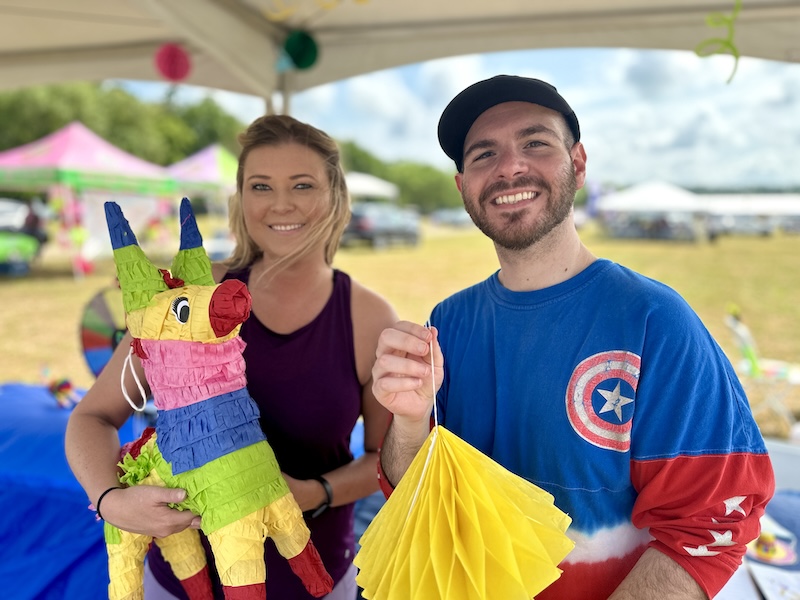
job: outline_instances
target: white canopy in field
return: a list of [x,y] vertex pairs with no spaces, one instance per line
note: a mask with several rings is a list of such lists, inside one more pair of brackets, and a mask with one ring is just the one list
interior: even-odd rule
[[[582,47],[619,47],[692,50],[705,39],[732,40],[742,55],[784,61],[800,61],[800,2],[796,0],[745,0],[733,26],[709,27],[705,19],[712,13],[731,16],[736,0],[563,0],[557,3],[526,0],[435,2],[426,0],[59,0],[0,0],[0,89],[70,80],[137,79],[161,79],[153,61],[156,51],[167,41],[183,45],[191,56],[192,71],[184,82],[268,97],[276,90],[295,91],[381,69],[448,56],[520,49]],[[281,71],[278,58],[290,32],[304,30],[315,40],[319,57],[309,69]],[[709,47],[725,51],[718,43]]]
[[702,196],[706,212],[713,215],[769,216],[800,216],[800,194],[711,194]]
[[800,216],[800,194],[771,193],[767,194],[697,194],[677,186],[663,182],[647,182],[604,195],[597,200],[596,208],[599,213],[680,213],[741,216],[766,216],[775,217]]
[[696,213],[705,212],[704,204],[696,194],[677,186],[663,182],[646,182],[625,189],[621,191],[609,193],[600,197],[597,202],[596,207],[600,213],[613,212],[622,212],[626,213],[639,212],[667,212]]
[[358,172],[348,172],[346,175],[346,181],[351,198],[361,197],[380,198],[395,200],[399,195],[399,190],[396,185],[370,174]]

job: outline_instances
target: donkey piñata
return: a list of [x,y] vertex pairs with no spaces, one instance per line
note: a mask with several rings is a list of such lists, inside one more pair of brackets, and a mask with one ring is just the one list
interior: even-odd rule
[[[149,485],[186,489],[188,498],[176,508],[189,509],[202,517],[202,529],[210,541],[227,600],[252,600],[266,598],[263,543],[269,535],[311,594],[318,597],[330,592],[333,583],[310,539],[309,531],[259,424],[259,409],[247,392],[240,325],[250,314],[251,298],[245,284],[235,279],[216,284],[188,198],[180,204],[181,244],[170,271],[158,269],[145,256],[119,206],[111,202],[104,204],[129,330],[134,338],[131,349],[141,360],[157,411],[156,428],[147,430],[120,462],[123,485]],[[109,599],[130,600],[142,598],[143,561],[152,538],[104,524],[110,571]],[[190,529],[156,541],[192,600],[206,600],[212,597],[208,568],[197,530]],[[134,409],[143,410],[144,400],[140,405],[124,393]]]

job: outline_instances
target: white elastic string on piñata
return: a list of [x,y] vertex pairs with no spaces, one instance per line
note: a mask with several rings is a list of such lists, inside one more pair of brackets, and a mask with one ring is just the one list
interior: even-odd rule
[[[438,435],[438,412],[436,396],[435,371],[434,360],[433,335],[429,343],[429,349],[431,365],[431,372],[432,388],[434,403],[433,402],[434,425],[432,432],[432,437],[425,463],[413,497],[409,509],[409,516],[415,504],[429,464],[431,460],[432,454]],[[430,322],[426,322],[425,327],[430,329]]]
[[[138,412],[144,411],[146,405],[147,397],[146,393],[136,372],[132,364],[132,356],[133,348],[131,347],[125,359],[121,373],[120,383],[123,394],[126,400],[133,409]],[[138,388],[142,401],[141,406],[137,406],[128,394],[126,388],[124,379],[126,369],[129,369]]]

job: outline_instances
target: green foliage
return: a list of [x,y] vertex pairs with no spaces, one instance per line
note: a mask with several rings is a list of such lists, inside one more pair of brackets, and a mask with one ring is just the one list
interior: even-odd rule
[[425,164],[404,161],[387,164],[353,142],[346,141],[339,143],[342,153],[342,162],[346,171],[352,171],[368,173],[394,183],[400,190],[399,204],[417,207],[422,213],[427,214],[438,208],[462,206],[462,201],[454,182],[452,175]]
[[143,103],[127,92],[118,88],[111,88],[105,94],[104,100],[106,127],[96,129],[90,126],[96,133],[128,152],[156,164],[167,165],[183,158],[189,154],[196,137],[191,128],[177,117],[164,111],[160,105]]
[[220,108],[212,98],[206,97],[199,103],[194,105],[174,107],[170,106],[171,112],[190,127],[196,137],[194,144],[188,151],[189,155],[214,143],[219,143],[238,156],[240,148],[238,141],[238,135],[244,130],[246,126]]
[[403,205],[412,205],[418,207],[423,214],[427,214],[438,208],[462,206],[461,196],[456,187],[452,176],[431,166],[408,162],[399,162],[389,166],[386,179],[397,185],[400,190],[399,203]]
[[246,127],[209,98],[190,106],[175,106],[169,97],[162,103],[145,103],[121,88],[94,83],[70,83],[31,87],[0,94],[0,112],[4,125],[0,130],[0,150],[12,148],[38,139],[74,121],[80,121],[97,134],[120,148],[145,160],[162,165],[171,164],[213,143],[220,143],[238,155],[237,135]]
[[40,138],[64,126],[74,120],[80,120],[93,129],[108,122],[101,116],[105,111],[102,107],[102,92],[99,84],[89,83],[78,83],[26,88],[0,94],[0,113],[4,125],[0,130],[0,149],[8,149]]
[[341,160],[345,171],[350,171],[367,173],[383,179],[387,179],[388,172],[388,168],[386,164],[367,151],[360,147],[353,141],[338,142],[341,150]]
[[[151,162],[162,165],[172,164],[214,143],[219,143],[235,154],[239,153],[238,136],[247,126],[227,113],[209,96],[193,105],[181,105],[174,102],[175,88],[170,89],[162,103],[143,102],[118,86],[90,83],[70,83],[32,87],[0,94],[0,117],[5,125],[0,129],[0,150],[12,148],[41,138],[77,119],[98,135],[127,152]],[[425,214],[438,208],[462,206],[461,199],[451,175],[428,165],[410,162],[386,163],[351,141],[340,142],[344,170],[368,173],[396,184],[400,190],[399,204],[416,206]]]

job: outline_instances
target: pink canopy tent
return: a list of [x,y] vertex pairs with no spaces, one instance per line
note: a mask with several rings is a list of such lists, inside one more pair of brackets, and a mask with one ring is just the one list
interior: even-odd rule
[[76,121],[36,141],[0,153],[0,188],[13,189],[46,189],[53,185],[65,185],[79,192],[87,189],[119,191],[153,195],[163,195],[175,191],[175,182],[165,168],[146,161],[119,149],[90,130],[80,122]]
[[203,197],[209,202],[208,209],[224,214],[227,210],[227,200],[236,191],[236,178],[238,166],[238,159],[221,144],[211,144],[198,152],[166,168],[178,183],[182,195],[199,196]]
[[169,210],[169,202],[164,200],[174,195],[176,182],[165,168],[139,158],[116,147],[76,121],[38,140],[0,153],[0,189],[40,191],[47,194],[50,207],[60,215],[63,226],[60,241],[72,250],[76,275],[91,267],[91,259],[110,252],[103,210],[104,201],[113,200],[122,206],[133,227],[143,228],[146,224],[156,222]]
[[230,192],[235,191],[238,163],[237,159],[233,154],[220,144],[212,144],[192,155],[166,168],[169,172],[178,182],[182,189],[190,188],[195,189],[223,189]]

